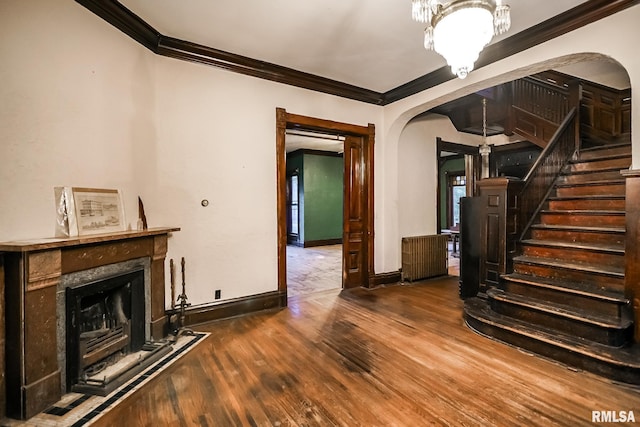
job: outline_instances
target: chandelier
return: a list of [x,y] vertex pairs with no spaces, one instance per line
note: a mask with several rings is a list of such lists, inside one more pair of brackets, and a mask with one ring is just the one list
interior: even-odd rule
[[434,50],[445,58],[453,73],[463,80],[474,68],[474,64],[483,48],[490,42],[494,35],[505,33],[510,27],[510,9],[508,5],[501,4],[501,0],[412,0],[412,16],[415,21],[428,24],[425,30],[424,45],[427,50]]

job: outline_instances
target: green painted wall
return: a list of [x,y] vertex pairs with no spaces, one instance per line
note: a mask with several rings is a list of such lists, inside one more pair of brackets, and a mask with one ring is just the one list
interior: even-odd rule
[[304,216],[305,232],[304,236],[305,242],[320,240],[338,239],[342,238],[343,196],[343,157],[305,154],[303,167],[304,173],[304,197],[305,201]]
[[299,199],[300,223],[299,244],[321,240],[342,239],[343,193],[343,158],[329,155],[321,155],[300,151],[298,151],[287,155],[287,175],[297,170],[299,174],[299,186],[300,192]]

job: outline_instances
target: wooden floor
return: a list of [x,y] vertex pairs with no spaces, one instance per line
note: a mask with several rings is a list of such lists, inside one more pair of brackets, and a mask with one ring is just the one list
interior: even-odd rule
[[287,292],[288,296],[296,296],[306,295],[320,291],[332,289],[339,289],[342,285],[342,244],[304,248],[292,245],[287,245]]
[[160,426],[409,426],[432,425],[470,426],[570,426],[591,425],[592,410],[632,411],[640,422],[640,390],[613,383],[591,374],[576,371],[475,334],[464,325],[461,316],[461,302],[457,296],[457,278],[448,277],[409,285],[383,287],[370,291],[359,289],[351,292],[327,291],[289,300],[289,309],[273,312],[266,312],[198,326],[197,330],[211,332],[211,336],[164,373],[110,412],[95,425]]

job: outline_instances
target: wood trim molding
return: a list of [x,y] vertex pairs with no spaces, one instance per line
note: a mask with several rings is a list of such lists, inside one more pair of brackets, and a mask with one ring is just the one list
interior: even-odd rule
[[156,53],[161,34],[141,18],[136,15],[119,2],[111,0],[75,0],[80,4],[95,14],[134,39],[141,44]]
[[[448,67],[444,67],[383,93],[251,58],[163,35],[116,0],[75,0],[80,4],[152,51],[157,54],[182,60],[204,64],[247,75],[376,105],[386,105],[435,86],[455,78]],[[640,3],[640,0],[590,0],[566,12],[487,47],[476,64],[476,69],[497,61]]]
[[[374,218],[374,157],[375,127],[372,123],[365,126],[356,125],[289,113],[283,108],[277,107],[276,112],[276,154],[277,208],[278,236],[277,240],[278,254],[278,289],[286,295],[287,290],[286,269],[286,252],[287,238],[286,215],[287,211],[286,200],[286,164],[285,141],[286,129],[316,130],[331,133],[358,136],[365,139],[368,151],[367,155],[369,167],[363,172],[367,174],[368,190],[368,216],[366,222],[367,236],[367,265],[369,273],[374,271],[374,234],[373,230]],[[365,278],[368,283],[369,274]]]
[[287,291],[286,250],[288,238],[287,221],[287,201],[286,192],[287,188],[286,177],[286,150],[285,145],[287,121],[287,111],[283,108],[276,108],[276,173],[277,189],[276,193],[277,197],[277,228],[278,274],[278,290],[286,295]]
[[[278,291],[244,297],[229,301],[213,305],[191,306],[185,310],[185,325],[190,326],[213,321],[252,313],[265,310],[276,309],[280,309],[287,306],[286,299],[286,293]],[[180,310],[167,311],[171,315],[178,315]]]
[[370,283],[371,287],[379,286],[383,285],[400,283],[402,278],[400,270],[396,271],[375,274],[370,276]]
[[251,76],[338,96],[372,104],[380,104],[382,97],[380,93],[345,83],[263,61],[258,60],[190,42],[161,35],[156,53],[165,56],[192,62],[200,63]]

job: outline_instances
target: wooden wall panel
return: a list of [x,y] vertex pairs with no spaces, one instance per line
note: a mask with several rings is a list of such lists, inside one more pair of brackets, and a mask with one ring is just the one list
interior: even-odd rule
[[518,200],[517,195],[522,187],[522,180],[502,177],[485,179],[478,182],[479,194],[486,202],[482,213],[484,217],[482,230],[480,232],[480,237],[483,244],[480,259],[480,293],[492,287],[498,286],[501,275],[510,272],[517,239],[517,226]]
[[622,172],[626,179],[626,230],[625,253],[625,295],[632,303],[632,310],[634,318],[634,339],[636,343],[640,341],[640,170],[631,170]]
[[0,419],[6,417],[6,400],[5,377],[5,301],[4,294],[5,290],[4,271],[4,258],[2,253],[0,251]]

